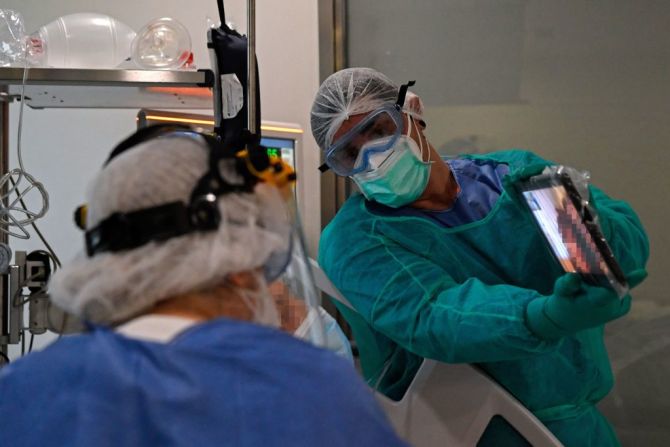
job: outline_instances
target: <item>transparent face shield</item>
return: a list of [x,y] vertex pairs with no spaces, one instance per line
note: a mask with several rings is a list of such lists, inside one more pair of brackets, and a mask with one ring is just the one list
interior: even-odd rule
[[[254,278],[245,286],[233,285],[235,299],[241,300],[240,304],[245,310],[236,315],[247,321],[276,328],[319,347],[329,348],[324,329],[324,312],[320,307],[320,295],[317,291],[305,247],[303,232],[290,185],[285,192],[291,195],[287,202],[271,190],[272,194],[263,194],[266,198],[263,210],[264,215],[259,217],[263,226],[273,234],[271,239],[277,248],[260,269],[244,271],[253,273]],[[79,317],[65,313],[56,306],[49,306],[49,330],[58,333],[66,333],[79,332],[85,329]]]
[[390,150],[403,132],[403,119],[399,108],[395,106],[386,106],[372,112],[353,128],[335,142],[326,152],[326,164],[337,174],[341,176],[350,176],[370,169],[370,160],[376,157],[382,156]]
[[[168,273],[163,269],[149,269],[157,272],[157,279],[151,284],[160,283],[166,292],[156,293],[156,298],[146,301],[147,306],[138,306],[136,312],[145,312],[152,304],[164,299],[180,287],[182,293],[196,290],[201,284],[224,280],[221,296],[228,302],[222,315],[280,329],[319,346],[324,346],[323,318],[318,318],[320,314],[320,297],[315,286],[306,251],[301,223],[295,201],[293,186],[296,174],[278,158],[271,158],[270,165],[261,171],[249,165],[247,175],[252,174],[259,179],[251,191],[222,194],[207,208],[194,208],[201,201],[179,202],[125,213],[121,223],[110,221],[113,230],[101,235],[102,245],[96,246],[86,258],[82,268],[104,258],[96,255],[100,251],[118,258],[119,262],[150,246],[141,241],[134,245],[119,245],[127,231],[123,225],[131,225],[131,230],[157,231],[159,235],[170,234],[167,238],[157,241],[150,254],[158,261],[175,258],[173,252],[192,251],[192,263]],[[164,135],[154,135],[162,157],[182,149],[177,143],[182,140],[205,141],[199,133],[168,129]],[[228,158],[220,160],[219,169],[222,178],[232,186],[242,180],[240,160],[251,161],[246,155],[240,151],[239,159]],[[190,231],[190,226],[183,232],[176,225],[190,217],[199,216],[195,211],[208,211],[205,217],[214,215],[215,210],[218,217],[214,226]],[[208,270],[201,262],[206,262],[208,267],[219,265],[218,271],[203,276],[190,286],[177,279],[180,274],[188,276],[188,270]],[[87,238],[108,221],[102,221],[93,228],[87,228]],[[64,326],[62,319],[54,317],[54,327]],[[124,321],[109,314],[108,321],[114,323]],[[122,147],[112,155],[116,156],[126,149]],[[131,264],[138,269],[143,268],[136,262]],[[151,293],[142,293],[145,299]],[[120,296],[127,298],[125,291]],[[204,257],[196,253],[207,253]]]
[[273,255],[269,260],[264,270],[270,294],[276,307],[279,321],[279,326],[282,330],[319,347],[328,348],[322,316],[323,312],[320,307],[321,299],[316,287],[307,252],[301,223],[292,191],[287,208],[291,224],[288,236],[288,251]]

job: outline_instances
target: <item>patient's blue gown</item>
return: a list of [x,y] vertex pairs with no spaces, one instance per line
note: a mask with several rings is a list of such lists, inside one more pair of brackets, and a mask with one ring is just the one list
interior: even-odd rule
[[369,390],[349,364],[330,352],[316,348],[289,335],[267,327],[225,319],[220,319],[191,327],[166,344],[130,339],[104,328],[95,328],[89,333],[63,338],[41,352],[34,353],[0,370],[0,435],[3,440],[20,446],[241,446],[387,446],[404,445],[395,435]]

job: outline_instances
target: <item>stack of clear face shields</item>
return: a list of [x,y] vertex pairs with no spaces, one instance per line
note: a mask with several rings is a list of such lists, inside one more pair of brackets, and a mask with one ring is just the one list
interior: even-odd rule
[[7,9],[0,9],[0,67],[15,66],[23,66],[25,59],[25,39],[26,37],[24,23],[21,14],[15,11]]

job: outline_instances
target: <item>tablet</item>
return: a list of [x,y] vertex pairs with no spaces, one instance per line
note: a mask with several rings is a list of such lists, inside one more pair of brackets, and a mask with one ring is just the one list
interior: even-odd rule
[[579,273],[586,283],[612,288],[621,298],[628,293],[629,288],[624,275],[596,220],[596,214],[579,193],[568,174],[559,170],[559,173],[543,174],[519,183],[519,189],[538,226],[544,235],[555,257],[566,272]]

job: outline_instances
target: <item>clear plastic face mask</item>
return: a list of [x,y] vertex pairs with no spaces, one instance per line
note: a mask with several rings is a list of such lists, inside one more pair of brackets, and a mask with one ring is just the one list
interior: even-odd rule
[[191,39],[187,28],[178,21],[172,18],[160,18],[149,23],[138,33],[131,46],[132,59],[138,67],[149,69],[172,69],[182,67],[188,60],[191,55]]

